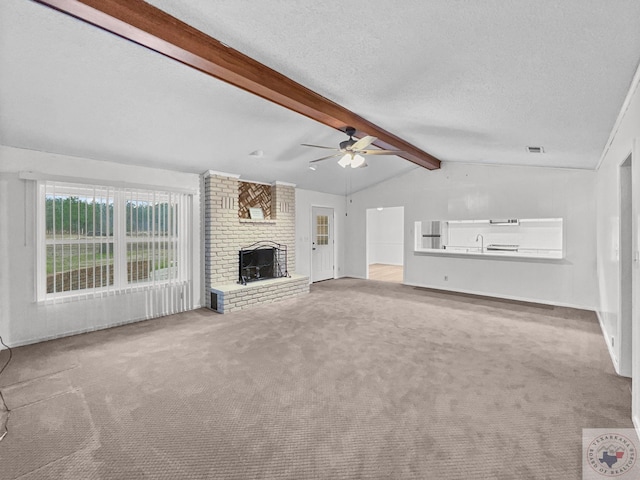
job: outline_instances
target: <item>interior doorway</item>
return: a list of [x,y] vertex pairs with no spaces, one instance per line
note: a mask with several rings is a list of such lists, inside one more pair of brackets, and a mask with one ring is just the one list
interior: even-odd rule
[[620,165],[619,174],[620,207],[619,256],[619,263],[620,277],[619,282],[620,302],[617,333],[618,331],[618,339],[610,339],[613,343],[617,340],[618,345],[612,345],[617,354],[619,375],[631,377],[632,371],[632,337],[633,311],[633,288],[634,282],[633,275],[634,259],[632,197],[632,154]]
[[312,209],[312,230],[311,234],[312,242],[312,248],[311,281],[316,282],[335,278],[334,265],[334,212],[333,208],[313,206]]
[[404,278],[404,206],[386,208],[382,207],[367,209],[366,240],[367,278],[373,280],[402,283]]

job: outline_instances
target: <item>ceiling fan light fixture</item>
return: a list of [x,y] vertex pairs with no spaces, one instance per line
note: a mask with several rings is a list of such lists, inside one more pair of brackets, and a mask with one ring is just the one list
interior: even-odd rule
[[362,166],[365,162],[365,158],[359,154],[355,154],[351,162],[351,167],[353,168],[357,168]]
[[349,136],[349,140],[341,141],[338,148],[312,144],[301,144],[302,146],[333,150],[338,153],[320,158],[312,161],[313,163],[331,159],[336,157],[340,157],[338,164],[343,168],[350,166],[353,168],[363,168],[368,166],[366,159],[366,155],[396,155],[404,152],[400,150],[368,149],[378,138],[366,135],[357,140],[352,137],[356,132],[355,128],[351,127],[345,127],[345,133]]
[[347,153],[338,161],[338,163],[342,168],[346,168],[347,166],[351,164],[352,160],[351,154]]
[[316,171],[317,167],[317,166],[313,164],[309,164],[309,167],[308,168],[313,171]]

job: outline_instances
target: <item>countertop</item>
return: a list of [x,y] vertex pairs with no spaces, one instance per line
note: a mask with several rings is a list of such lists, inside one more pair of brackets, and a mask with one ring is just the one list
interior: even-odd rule
[[532,259],[562,259],[564,256],[562,250],[538,249],[532,249],[522,248],[517,251],[487,250],[485,249],[481,252],[479,247],[464,247],[449,246],[441,249],[419,248],[415,248],[413,252],[418,253],[452,256],[487,257],[503,257]]

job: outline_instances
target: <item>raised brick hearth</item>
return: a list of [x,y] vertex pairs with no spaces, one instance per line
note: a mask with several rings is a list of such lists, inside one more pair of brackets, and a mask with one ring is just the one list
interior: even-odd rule
[[[308,277],[294,275],[295,269],[295,186],[277,181],[271,188],[271,211],[269,220],[252,220],[239,218],[239,206],[238,202],[239,184],[239,177],[210,171],[204,174],[204,243],[205,267],[204,296],[207,306],[221,313],[227,313],[231,311],[306,293],[310,290]],[[244,247],[263,240],[269,240],[288,246],[288,257],[287,266],[293,277],[252,282],[245,286],[238,285],[238,251]],[[211,306],[211,292],[217,296],[217,304]]]
[[221,313],[227,313],[265,303],[269,303],[293,296],[309,293],[309,278],[301,275],[293,274],[289,277],[265,280],[250,283],[243,285],[237,283],[225,285],[217,285],[211,289],[210,301],[212,309]]

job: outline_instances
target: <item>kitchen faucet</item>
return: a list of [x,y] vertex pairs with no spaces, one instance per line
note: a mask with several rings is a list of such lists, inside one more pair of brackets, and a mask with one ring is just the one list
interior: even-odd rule
[[475,240],[477,244],[479,238],[481,241],[480,253],[483,253],[484,247],[483,248],[484,238],[482,234],[477,234],[476,238]]

